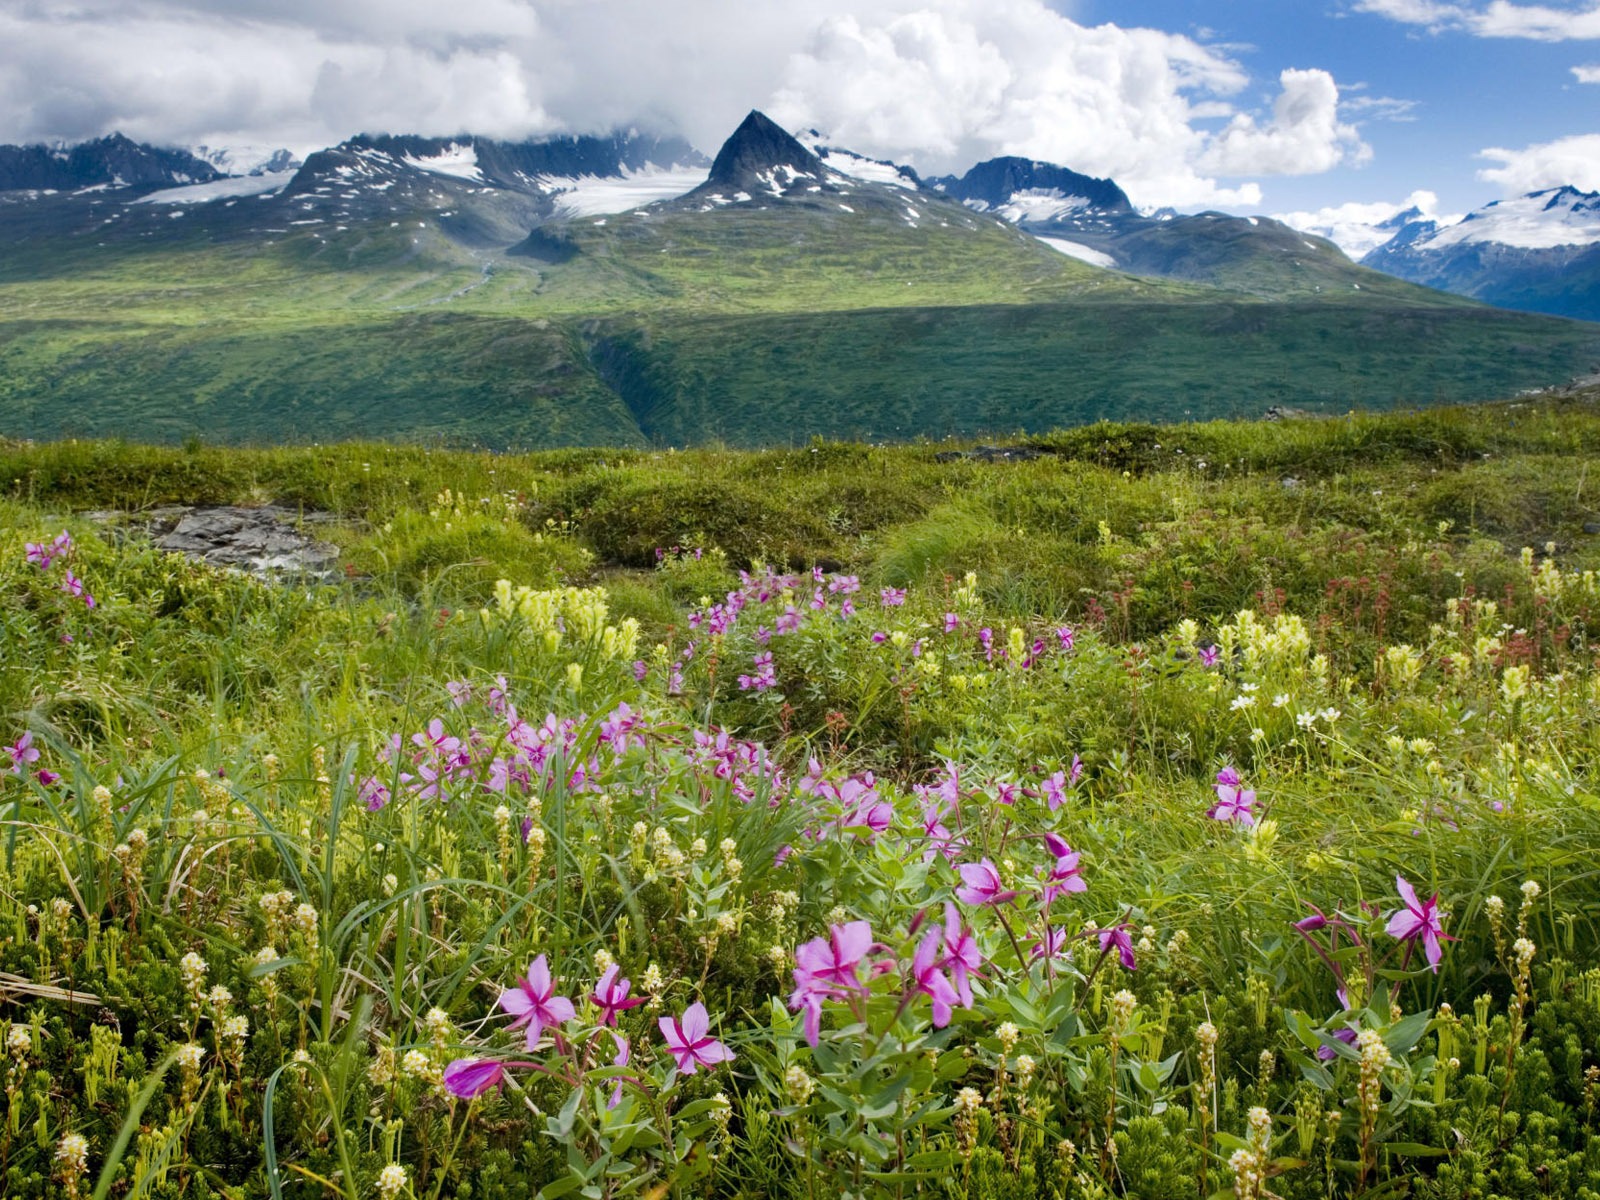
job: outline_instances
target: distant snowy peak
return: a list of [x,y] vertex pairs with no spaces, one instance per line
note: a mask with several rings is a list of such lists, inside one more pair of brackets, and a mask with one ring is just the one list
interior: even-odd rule
[[201,144],[189,148],[189,153],[213,166],[224,175],[238,177],[249,176],[276,175],[298,169],[302,164],[303,158],[287,148],[258,145],[236,145],[214,146]]
[[0,190],[72,191],[94,188],[173,186],[209,182],[222,174],[213,165],[183,150],[164,149],[138,143],[117,132],[108,136],[73,145],[0,146]]
[[1520,249],[1550,249],[1567,246],[1584,246],[1600,243],[1600,192],[1584,192],[1570,186],[1536,191],[1511,200],[1493,202],[1473,212],[1458,223],[1413,239],[1409,244],[1423,252],[1467,244],[1494,244]]
[[1046,222],[1093,213],[1099,215],[1131,215],[1135,211],[1125,192],[1111,180],[1086,176],[1059,165],[1017,157],[1001,157],[978,164],[961,177],[950,176],[927,181],[929,185],[979,211],[990,212],[1018,224]]
[[1459,220],[1434,222],[1410,212],[1396,215],[1392,237],[1362,258],[1362,264],[1414,282],[1511,308],[1600,321],[1600,194],[1568,186],[1551,188],[1488,204]]
[[886,184],[912,191],[921,190],[921,180],[912,168],[885,160],[873,159],[849,150],[831,145],[827,137],[815,129],[807,129],[795,135],[797,141],[819,159],[829,170],[861,181]]

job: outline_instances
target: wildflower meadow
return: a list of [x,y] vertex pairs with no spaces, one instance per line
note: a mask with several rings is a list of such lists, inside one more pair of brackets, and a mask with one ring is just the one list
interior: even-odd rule
[[[1600,554],[1579,532],[1594,416],[1550,419],[1570,434],[1477,468],[1447,463],[1410,417],[1362,419],[1392,455],[1336,457],[1353,426],[1330,422],[1283,434],[1201,427],[1212,442],[1172,455],[1181,431],[1100,430],[1102,454],[963,470],[971,486],[938,493],[932,450],[819,447],[760,464],[791,529],[758,505],[721,533],[734,477],[665,456],[505,459],[369,447],[252,453],[95,446],[6,448],[0,518],[0,1190],[8,1199],[746,1197],[996,1200],[1600,1197],[1599,671],[1589,634],[1600,617]],[[331,578],[261,577],[168,555],[85,509],[287,493],[340,516],[348,570]],[[703,474],[707,497],[688,529],[655,526],[652,494],[685,496]],[[1303,463],[1252,461],[1270,437],[1300,439]],[[1457,413],[1437,428],[1470,439],[1480,418]]]

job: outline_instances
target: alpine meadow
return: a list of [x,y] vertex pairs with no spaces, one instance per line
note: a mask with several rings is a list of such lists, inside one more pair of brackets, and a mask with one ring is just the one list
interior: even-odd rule
[[38,0],[0,13],[0,1198],[24,1200],[1600,1200],[1600,179],[1595,0],[1144,4],[1137,21],[1104,0],[499,0],[481,5]]

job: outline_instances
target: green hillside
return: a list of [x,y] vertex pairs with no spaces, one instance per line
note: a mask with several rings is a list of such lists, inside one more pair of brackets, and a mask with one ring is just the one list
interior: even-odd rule
[[549,223],[519,246],[494,251],[456,238],[443,218],[263,234],[239,215],[133,213],[107,231],[6,212],[0,268],[0,431],[21,437],[108,436],[250,442],[411,438],[494,447],[794,442],[814,435],[890,438],[1032,430],[1102,418],[1161,419],[1256,413],[1271,403],[1329,410],[1484,398],[1566,379],[1600,360],[1600,327],[1486,309],[1394,281],[1384,288],[1301,289],[1292,303],[1263,301],[1274,263],[1238,262],[1233,290],[1100,271],[949,201],[865,185],[844,199],[708,207],[681,200],[622,215]]

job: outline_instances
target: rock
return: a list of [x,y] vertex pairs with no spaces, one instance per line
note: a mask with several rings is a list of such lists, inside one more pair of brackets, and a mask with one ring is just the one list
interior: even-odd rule
[[114,537],[143,532],[157,548],[216,565],[258,574],[282,574],[325,578],[331,576],[340,554],[339,546],[312,537],[305,528],[338,520],[334,514],[300,511],[274,505],[255,507],[233,506],[165,506],[142,513],[95,512],[89,518],[111,526]]
[[976,447],[970,451],[944,451],[935,455],[935,461],[942,463],[965,461],[992,463],[997,462],[1017,462],[1032,461],[1043,457],[1043,451],[1030,447],[999,447],[986,445]]
[[1583,526],[1583,533],[1591,535],[1600,534],[1600,522],[1586,522]]

